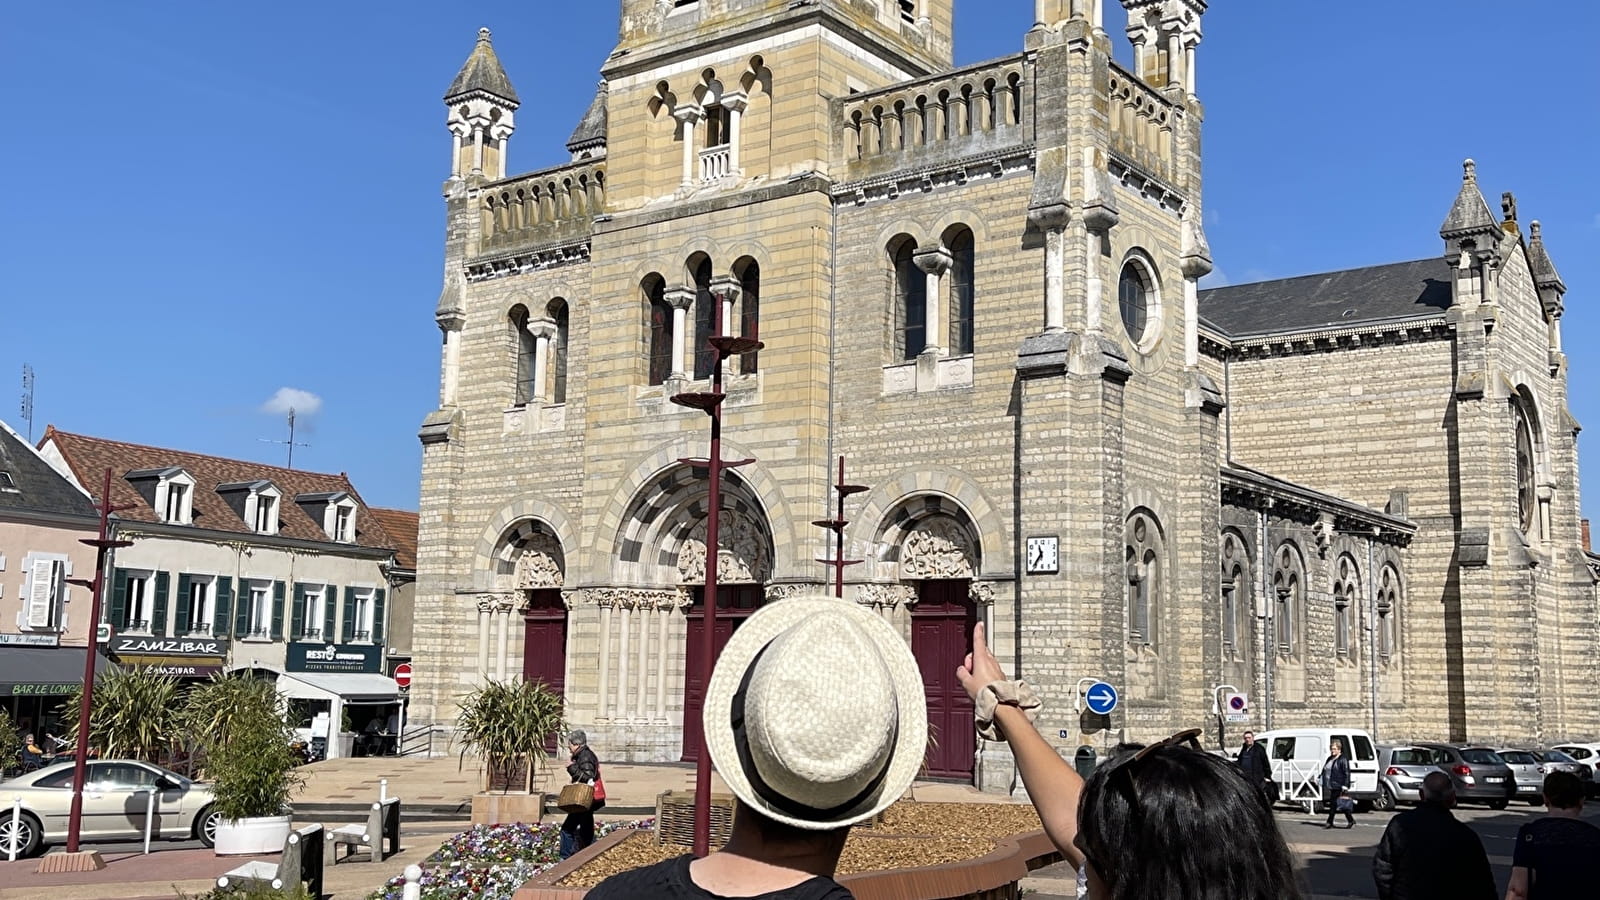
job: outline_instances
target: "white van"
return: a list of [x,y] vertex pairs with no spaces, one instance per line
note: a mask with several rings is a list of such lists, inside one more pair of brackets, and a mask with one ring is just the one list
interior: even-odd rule
[[1378,797],[1378,762],[1376,750],[1370,736],[1361,728],[1299,728],[1279,729],[1256,733],[1256,740],[1266,748],[1280,800],[1310,804],[1320,799],[1320,774],[1333,740],[1339,740],[1349,765],[1351,779],[1350,796],[1357,801],[1372,801]]

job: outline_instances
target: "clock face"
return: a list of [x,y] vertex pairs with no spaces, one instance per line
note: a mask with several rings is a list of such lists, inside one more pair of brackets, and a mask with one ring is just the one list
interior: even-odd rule
[[1026,571],[1031,574],[1057,573],[1059,569],[1058,550],[1058,538],[1053,536],[1027,538],[1026,546]]

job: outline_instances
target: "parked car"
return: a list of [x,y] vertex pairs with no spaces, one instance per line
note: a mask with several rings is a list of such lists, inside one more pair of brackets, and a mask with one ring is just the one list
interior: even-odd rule
[[1378,780],[1379,767],[1376,749],[1366,731],[1356,728],[1291,728],[1257,733],[1256,740],[1267,747],[1273,777],[1280,800],[1314,804],[1321,799],[1317,781],[1333,739],[1339,740],[1349,764],[1352,785],[1347,793],[1358,802],[1375,803],[1380,795]]
[[1378,747],[1379,795],[1373,802],[1375,808],[1381,810],[1392,810],[1400,803],[1418,803],[1423,780],[1428,773],[1440,771],[1439,766],[1434,763],[1434,751],[1427,748],[1410,745],[1395,745]]
[[[211,787],[159,767],[134,760],[95,760],[86,765],[80,835],[95,842],[143,839],[149,800],[153,791],[157,795],[152,824],[154,838],[162,840],[199,840],[209,848],[214,842],[218,814],[214,811]],[[21,814],[15,830],[22,855],[32,855],[46,845],[66,840],[73,790],[74,766],[55,764],[0,784],[0,796],[21,798]],[[0,847],[8,847],[13,835],[13,820],[9,812],[0,819]]]
[[1600,779],[1600,743],[1582,743],[1571,742],[1552,745],[1552,749],[1560,751],[1589,768],[1591,776]]
[[1559,749],[1548,749],[1534,752],[1545,764],[1546,773],[1554,771],[1567,771],[1577,775],[1582,783],[1585,796],[1591,798],[1600,793],[1600,786],[1596,783],[1595,773],[1592,768]]
[[1507,807],[1517,787],[1513,771],[1494,750],[1484,747],[1461,747],[1445,744],[1419,742],[1417,746],[1433,750],[1433,762],[1453,779],[1458,801],[1486,803],[1491,809],[1503,809]]
[[1512,770],[1514,781],[1514,798],[1528,801],[1533,806],[1542,805],[1542,795],[1543,783],[1547,770],[1545,763],[1534,751],[1515,748],[1503,748],[1495,751]]

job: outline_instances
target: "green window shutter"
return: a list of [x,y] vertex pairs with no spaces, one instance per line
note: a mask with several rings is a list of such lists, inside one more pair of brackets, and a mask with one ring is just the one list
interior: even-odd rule
[[178,584],[176,600],[176,623],[173,634],[180,637],[186,635],[191,631],[192,626],[190,610],[191,577],[186,573],[180,573],[178,577]]
[[170,585],[170,573],[158,570],[155,574],[155,594],[151,625],[151,631],[153,635],[162,636],[166,635],[166,623],[169,604]]
[[251,631],[251,592],[249,583],[242,578],[239,583],[238,597],[235,605],[234,628],[235,635],[242,637],[248,636]]
[[232,578],[220,576],[216,579],[213,618],[213,636],[220,639],[226,639],[231,636],[229,626],[231,622],[232,604]]
[[386,605],[386,591],[382,589],[377,589],[374,596],[374,606],[371,639],[374,644],[380,644],[385,643],[384,636]]
[[305,626],[306,610],[306,589],[304,584],[295,583],[293,589],[293,601],[291,607],[291,622],[288,640],[297,640],[302,636]]
[[121,629],[126,620],[127,570],[118,567],[114,572],[112,597],[107,620],[114,628]]
[[338,588],[330,583],[323,587],[323,609],[322,640],[331,643],[337,639],[335,629],[338,593]]
[[272,590],[273,598],[272,603],[271,634],[272,640],[279,641],[283,639],[283,632],[285,601],[285,583],[281,581],[274,581]]
[[355,628],[355,589],[347,586],[344,592],[343,619],[343,627],[341,642],[348,643],[353,640]]

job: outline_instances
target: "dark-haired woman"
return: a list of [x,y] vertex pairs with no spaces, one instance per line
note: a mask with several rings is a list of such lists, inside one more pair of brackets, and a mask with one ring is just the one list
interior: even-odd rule
[[1085,782],[1033,727],[1032,715],[1039,702],[1025,683],[1009,681],[986,644],[982,624],[974,630],[973,651],[956,674],[974,702],[980,731],[987,739],[1008,741],[1027,790],[1053,843],[1079,872],[1083,895],[1095,900],[1301,900],[1305,895],[1295,880],[1292,857],[1269,811],[1262,806],[1258,790],[1230,762],[1199,750],[1197,728],[1149,746],[1124,745]]

